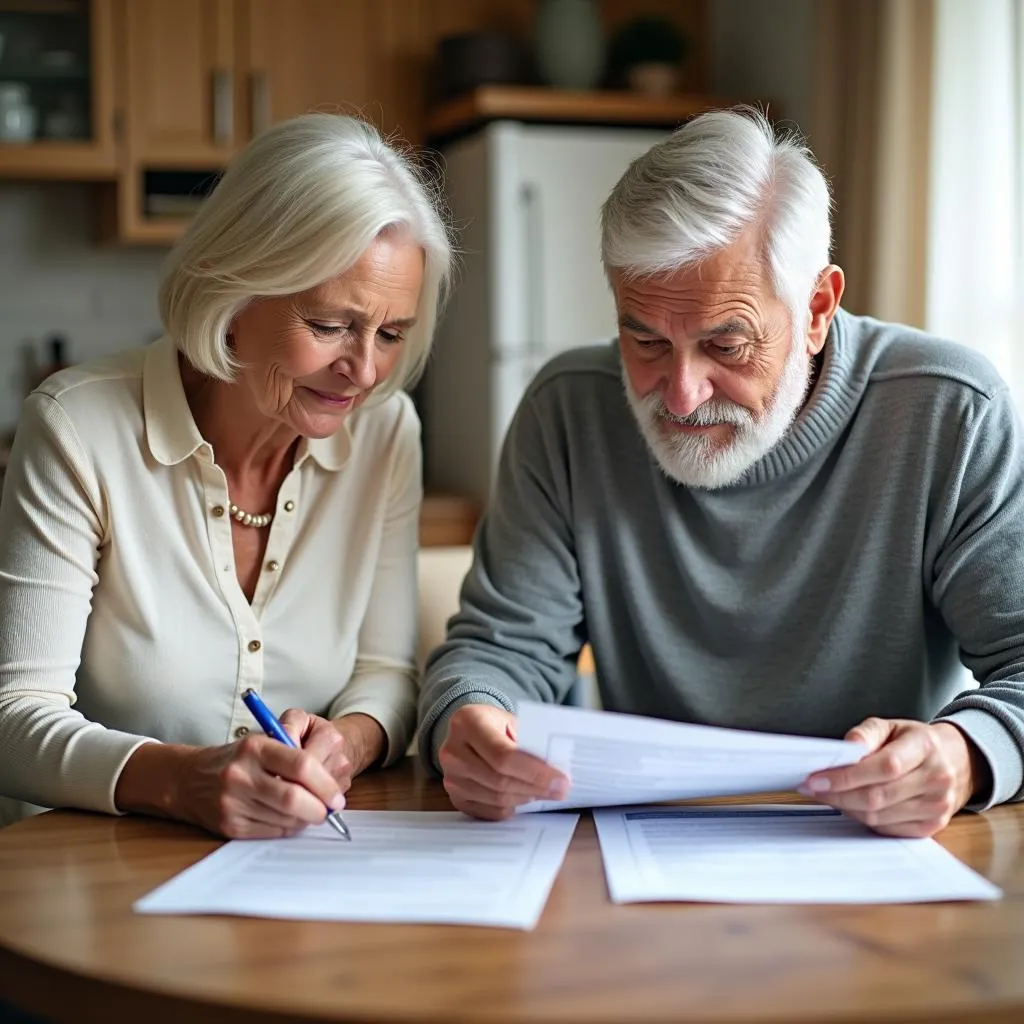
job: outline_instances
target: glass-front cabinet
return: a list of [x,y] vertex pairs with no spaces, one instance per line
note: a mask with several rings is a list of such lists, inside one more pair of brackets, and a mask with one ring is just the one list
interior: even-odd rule
[[112,0],[0,0],[0,178],[112,178],[115,172]]

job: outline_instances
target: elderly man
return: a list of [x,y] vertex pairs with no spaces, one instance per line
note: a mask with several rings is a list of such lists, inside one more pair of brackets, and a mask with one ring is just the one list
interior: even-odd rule
[[[728,111],[699,116],[633,163],[602,208],[603,258],[618,310],[617,342],[567,353],[551,362],[530,385],[506,440],[493,503],[481,527],[459,614],[429,665],[420,703],[422,755],[442,771],[454,806],[481,817],[501,818],[532,797],[563,795],[569,780],[515,746],[517,701],[565,699],[581,645],[592,643],[605,708],[689,722],[858,740],[870,751],[857,765],[813,774],[802,789],[888,835],[931,836],[962,806],[980,809],[1024,796],[1024,439],[1006,385],[981,357],[955,344],[842,311],[843,271],[829,262],[829,198],[825,180],[805,148],[750,112]],[[981,685],[963,689],[961,661]]]

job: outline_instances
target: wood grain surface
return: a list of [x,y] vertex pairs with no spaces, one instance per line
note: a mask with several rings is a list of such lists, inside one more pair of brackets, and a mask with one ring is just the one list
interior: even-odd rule
[[[784,1024],[920,1021],[1024,1022],[1024,806],[958,816],[939,838],[945,847],[1006,890],[1000,903],[873,907],[740,906],[673,904],[614,906],[608,900],[593,821],[584,814],[538,927],[532,933],[454,926],[412,926],[134,915],[131,902],[216,848],[219,841],[187,826],[139,818],[115,818],[70,811],[53,812],[0,831],[0,997],[56,1021],[206,1022],[211,1021],[643,1021],[772,1022]],[[356,781],[349,806],[361,809],[447,809],[443,789],[408,763]]]

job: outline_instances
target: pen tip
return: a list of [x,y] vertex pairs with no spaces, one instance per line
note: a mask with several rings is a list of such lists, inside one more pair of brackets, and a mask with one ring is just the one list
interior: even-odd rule
[[341,837],[347,841],[351,841],[351,834],[348,827],[337,812],[331,812],[327,817],[327,821]]

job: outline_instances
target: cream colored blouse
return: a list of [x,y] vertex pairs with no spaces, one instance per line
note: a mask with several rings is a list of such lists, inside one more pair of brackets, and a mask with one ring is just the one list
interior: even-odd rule
[[358,412],[330,439],[301,441],[293,468],[280,488],[262,573],[251,606],[239,586],[234,565],[226,479],[193,421],[181,383],[175,346],[165,338],[151,346],[60,373],[46,381],[25,403],[0,505],[0,795],[0,824],[33,811],[30,805],[75,807],[113,812],[116,779],[133,750],[148,740],[211,746],[227,743],[257,728],[240,695],[252,686],[277,713],[296,706],[329,718],[357,712],[374,716],[387,734],[389,762],[406,751],[414,722],[417,679],[415,670],[416,560],[421,483],[419,425],[411,401],[402,393]]

